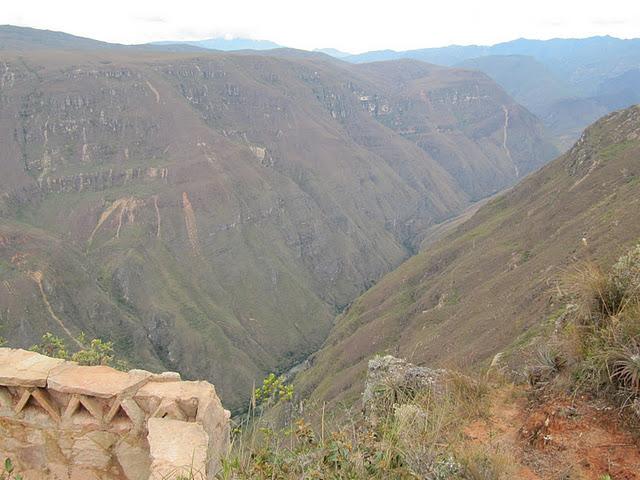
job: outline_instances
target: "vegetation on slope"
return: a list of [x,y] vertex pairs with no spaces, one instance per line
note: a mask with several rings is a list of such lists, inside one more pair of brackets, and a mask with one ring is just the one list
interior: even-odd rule
[[42,336],[41,341],[37,344],[33,345],[30,350],[50,357],[74,361],[81,365],[90,366],[104,365],[122,370],[126,370],[128,366],[125,361],[115,357],[113,341],[106,341],[96,338],[88,341],[85,335],[81,334],[78,338],[74,339],[74,352],[70,354],[70,349],[64,340],[48,332]]
[[446,378],[440,379],[437,390],[425,388],[414,390],[399,384],[378,387],[375,404],[368,404],[369,411],[366,415],[356,407],[349,409],[304,409],[304,413],[288,404],[286,426],[282,427],[269,416],[255,415],[250,411],[237,430],[231,454],[223,463],[219,479],[286,479],[303,478],[362,479],[416,479],[420,478],[472,480],[510,478],[508,461],[497,452],[491,452],[481,448],[465,448],[463,426],[487,412],[485,402],[487,390],[482,384],[460,374],[448,373]]
[[538,348],[539,363],[532,366],[529,372],[529,382],[537,388],[550,389],[571,388],[574,392],[587,393],[606,398],[633,414],[640,415],[640,244],[618,259],[609,272],[604,272],[596,264],[586,263],[570,269],[559,284],[559,291],[566,304],[554,322],[552,334],[543,339],[543,345]]
[[[516,181],[516,169],[523,174],[547,161],[549,144],[535,119],[484,75],[408,62],[413,76],[396,83],[399,65],[376,66],[376,73],[320,55],[264,55],[204,53],[166,53],[106,48],[92,51],[65,47],[79,39],[64,37],[65,50],[38,51],[29,30],[19,51],[4,51],[0,113],[0,323],[10,345],[28,347],[48,331],[71,342],[80,332],[114,342],[114,349],[134,365],[181,372],[185,378],[206,378],[214,382],[226,406],[235,411],[245,406],[252,383],[269,372],[290,369],[322,344],[338,311],[412,252],[426,227],[460,212],[472,197],[485,196]],[[453,157],[466,169],[446,171]],[[505,108],[511,115],[505,140]],[[392,129],[396,119],[403,132]]]
[[[526,340],[518,339],[493,359],[491,366],[468,376],[452,370],[433,370],[408,365],[394,357],[374,358],[369,364],[362,409],[356,404],[330,405],[307,400],[294,407],[292,390],[274,376],[256,392],[267,408],[260,406],[239,420],[231,455],[224,460],[219,479],[295,479],[299,478],[468,480],[525,478],[532,479],[561,478],[581,480],[635,478],[640,459],[637,449],[640,424],[640,244],[614,262],[608,273],[591,263],[579,262],[558,276],[555,295],[562,311]],[[392,375],[388,365],[403,365],[405,375]]]
[[355,302],[339,319],[324,346],[310,361],[311,367],[296,378],[297,391],[319,398],[342,400],[356,397],[365,372],[367,359],[377,353],[389,353],[428,365],[471,366],[488,363],[493,356],[560,308],[551,290],[557,275],[578,260],[590,259],[599,264],[609,264],[640,237],[640,163],[640,108],[634,107],[607,116],[588,129],[571,151],[529,177],[511,191],[492,200],[469,220],[388,275]]

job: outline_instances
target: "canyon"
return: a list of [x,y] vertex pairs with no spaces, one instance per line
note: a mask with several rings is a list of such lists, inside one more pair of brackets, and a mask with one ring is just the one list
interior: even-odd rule
[[417,250],[430,227],[458,215],[472,203],[504,189],[551,159],[557,153],[539,120],[482,73],[406,60],[353,66],[322,54],[291,50],[234,53],[178,51],[104,44],[59,33],[0,28],[0,139],[0,333],[13,347],[30,348],[46,331],[62,337],[72,347],[78,335],[113,341],[118,355],[134,365],[155,371],[177,370],[186,378],[211,380],[229,410],[239,411],[245,407],[255,381],[268,373],[285,371],[318,349],[328,335],[335,316],[360,294]]

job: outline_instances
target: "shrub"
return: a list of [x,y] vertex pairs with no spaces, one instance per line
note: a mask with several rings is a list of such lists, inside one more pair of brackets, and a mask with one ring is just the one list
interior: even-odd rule
[[[563,279],[561,288],[573,308],[566,310],[571,312],[572,317],[560,334],[560,343],[564,348],[563,355],[568,356],[575,387],[599,394],[611,393],[615,397],[624,398],[623,405],[640,396],[640,244],[618,259],[609,272],[605,272],[590,263],[576,268]],[[549,357],[542,359],[541,363],[547,371],[557,371],[556,360]]]
[[[86,348],[74,353],[71,357],[72,360],[77,362],[82,365],[87,365],[91,366],[100,365],[107,365],[112,366],[114,363],[114,357],[113,342],[109,341],[105,342],[99,339],[92,339]],[[84,334],[82,334],[78,339],[80,344],[85,345],[87,344]]]
[[[268,416],[253,417],[251,412],[247,414],[247,418],[235,432],[231,453],[223,461],[219,479],[350,479],[404,479],[463,480],[482,477],[471,477],[451,446],[463,441],[462,427],[470,420],[487,411],[485,403],[486,385],[460,374],[448,372],[437,389],[424,387],[412,390],[410,395],[394,395],[394,401],[390,403],[387,395],[376,397],[385,407],[376,410],[379,414],[372,416],[335,407],[332,412],[333,420],[326,421],[324,408],[318,412],[309,407],[304,409],[305,415],[294,419],[291,424],[276,428]],[[266,381],[266,392],[281,391],[273,377],[269,376]]]
[[629,304],[640,300],[640,243],[635,248],[631,249],[628,253],[620,258],[613,267],[610,276],[611,289],[617,293],[618,306],[622,308]]
[[630,392],[630,394],[635,396],[640,395],[640,347],[635,340],[631,344],[627,345],[621,350],[615,353],[610,356],[610,374],[611,380],[621,388]]
[[261,387],[257,388],[254,392],[255,403],[260,404],[275,404],[281,401],[291,401],[293,397],[293,386],[286,384],[284,376],[277,377],[273,372],[264,379]]
[[22,476],[16,473],[15,472],[15,468],[11,459],[10,458],[6,458],[2,467],[3,467],[0,473],[0,480],[22,480]]
[[556,348],[547,347],[538,350],[537,357],[537,363],[527,368],[527,375],[529,383],[533,388],[543,388],[551,382],[563,369],[566,365],[566,359],[562,353]]
[[32,346],[29,350],[45,355],[56,358],[75,361],[81,365],[89,366],[104,365],[113,367],[125,371],[128,367],[124,361],[115,359],[113,346],[113,342],[109,341],[106,342],[100,339],[92,339],[88,344],[84,334],[82,334],[76,339],[79,344],[86,347],[70,355],[64,340],[48,332],[43,335],[40,343]]
[[69,359],[69,355],[67,347],[63,340],[49,332],[48,332],[43,335],[40,343],[32,346],[29,350],[51,357],[63,359]]

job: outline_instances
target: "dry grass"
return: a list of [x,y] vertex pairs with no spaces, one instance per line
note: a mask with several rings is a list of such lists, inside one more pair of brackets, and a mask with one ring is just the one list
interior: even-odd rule
[[550,385],[564,387],[569,386],[576,391],[588,392],[615,400],[621,406],[627,406],[640,396],[640,244],[620,258],[607,272],[591,263],[585,263],[565,273],[560,283],[560,291],[567,304],[565,312],[565,323],[550,343],[555,344],[554,350],[541,355],[530,369],[530,378],[534,387],[545,388]]
[[[318,412],[306,409],[305,415],[291,415],[285,426],[278,428],[266,416],[249,414],[236,434],[231,454],[224,461],[218,479],[283,479],[316,478],[349,479],[369,478],[376,479],[461,479],[503,478],[489,473],[504,470],[500,459],[494,454],[477,451],[472,458],[464,445],[462,429],[467,423],[484,415],[488,410],[486,403],[487,384],[458,373],[449,372],[439,388],[412,391],[411,395],[395,396],[392,402],[384,395],[380,397],[385,409],[375,419],[351,410],[339,412]],[[314,426],[312,418],[320,418],[320,423]]]

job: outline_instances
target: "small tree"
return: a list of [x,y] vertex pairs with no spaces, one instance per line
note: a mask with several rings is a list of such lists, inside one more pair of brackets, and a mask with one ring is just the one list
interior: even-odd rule
[[[113,342],[109,341],[105,342],[96,338],[91,340],[88,346],[72,355],[71,359],[82,365],[87,365],[91,366],[100,365],[105,365],[112,366],[114,359],[114,355]],[[86,339],[84,334],[81,334],[78,340],[82,345],[86,345]]]
[[30,350],[44,355],[56,358],[65,359],[65,360],[69,358],[69,354],[65,343],[61,338],[56,336],[49,332],[47,332],[42,337],[40,343],[32,346]]
[[283,376],[278,377],[274,373],[270,373],[263,381],[263,385],[255,390],[254,394],[256,402],[262,404],[273,405],[281,401],[291,401],[294,393],[293,386],[285,384],[285,377]]

